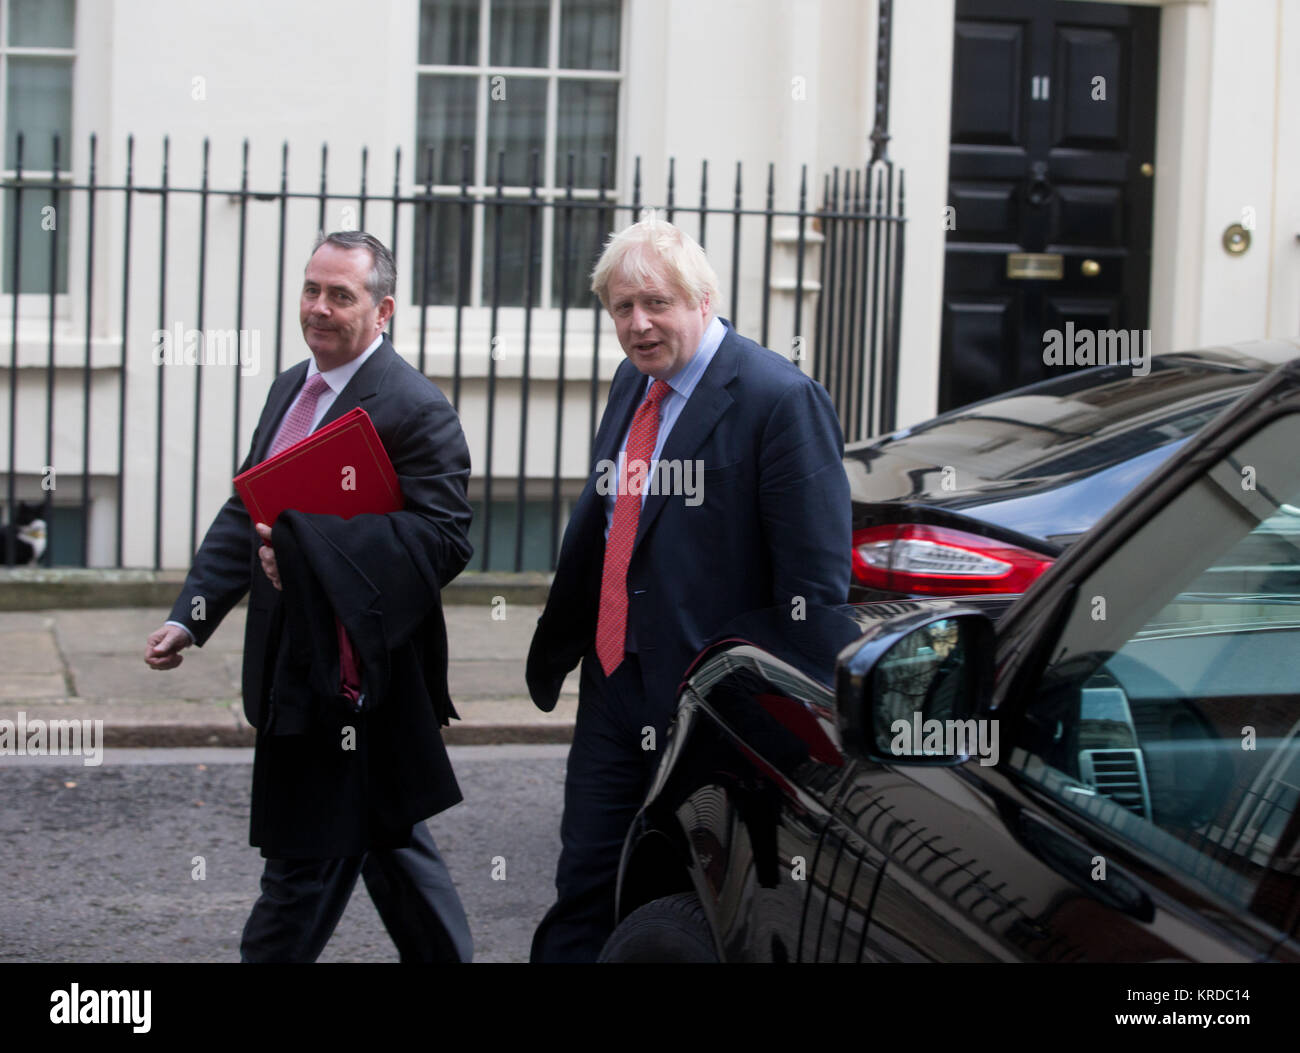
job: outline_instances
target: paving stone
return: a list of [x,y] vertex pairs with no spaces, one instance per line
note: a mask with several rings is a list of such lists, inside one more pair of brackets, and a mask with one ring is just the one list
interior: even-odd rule
[[[0,612],[0,719],[12,719],[20,709],[31,719],[103,719],[109,746],[251,745],[252,733],[243,717],[240,685],[245,608],[236,607],[203,648],[186,648],[181,666],[169,671],[150,670],[143,661],[144,639],[166,619],[165,607]],[[451,693],[463,718],[444,731],[448,742],[569,741],[576,712],[578,671],[567,677],[556,711],[544,715],[529,699],[524,678],[525,660],[541,607],[528,604],[508,604],[503,619],[492,619],[492,606],[455,605],[445,608],[449,636]]]
[[[165,700],[148,702],[131,699],[63,699],[54,703],[40,702],[22,707],[28,719],[104,719],[106,727],[128,724],[169,725],[210,725],[237,728],[248,727],[238,700],[184,701]],[[14,718],[0,709],[0,718]]]
[[0,673],[0,698],[6,702],[45,698],[57,698],[67,695],[67,687],[65,679],[62,674],[29,674],[11,673],[7,672]]
[[20,674],[41,673],[62,675],[64,667],[53,633],[48,629],[42,629],[0,631],[0,668],[8,674]]
[[[59,642],[66,654],[121,654],[138,652],[142,657],[147,636],[165,622],[169,610],[154,608],[124,608],[120,609],[64,610],[54,612]],[[245,614],[245,608],[237,607],[227,616],[201,651],[206,652],[229,652],[242,650]]]
[[54,624],[54,619],[49,612],[0,612],[0,633],[11,631],[30,630],[47,630],[52,628]]
[[[445,608],[444,613],[448,629],[449,653],[454,660],[494,659],[516,659],[522,662],[526,657],[541,609],[533,605],[507,605],[501,608],[489,606],[458,606]],[[505,618],[493,618],[494,609],[503,610]]]
[[144,664],[142,646],[138,655],[75,655],[69,659],[76,696],[84,698],[193,699],[223,698],[240,694],[240,684],[230,676],[223,655],[209,654],[192,648],[184,652],[182,665],[172,670],[154,670]]

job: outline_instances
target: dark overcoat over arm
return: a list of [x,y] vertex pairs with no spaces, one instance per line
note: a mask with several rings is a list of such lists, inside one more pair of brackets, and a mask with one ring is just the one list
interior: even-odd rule
[[[320,424],[324,425],[359,405],[367,411],[397,472],[407,512],[428,524],[429,555],[444,586],[462,570],[473,552],[467,536],[472,513],[465,493],[470,469],[468,449],[457,415],[435,385],[398,356],[386,338],[337,397]],[[248,593],[249,610],[246,624],[243,673],[244,712],[254,728],[262,725],[269,688],[268,667],[275,657],[270,638],[280,597],[261,569],[257,554],[261,543],[240,498],[235,494],[220,509],[198,550],[169,618],[187,626],[201,647],[232,608]],[[241,472],[265,459],[281,419],[305,380],[306,361],[282,373],[272,384]]]
[[[429,642],[429,609],[405,599],[380,614],[403,634],[402,654],[419,661],[413,675],[399,677],[403,706],[381,708],[352,725],[357,736],[377,720],[384,734],[368,734],[356,750],[343,750],[336,725],[327,743],[319,726],[311,735],[272,735],[273,683],[283,638],[283,600],[262,571],[256,554],[260,543],[242,503],[235,496],[221,508],[198,552],[170,617],[190,628],[200,646],[245,593],[249,595],[243,662],[244,708],[249,721],[260,730],[254,776],[253,839],[267,855],[322,857],[351,854],[400,830],[412,807],[426,815],[460,798],[438,735],[402,738],[404,706],[417,699],[421,725],[431,717],[436,732],[439,698],[445,699],[445,660],[432,672],[433,683],[417,684],[438,649]],[[457,575],[473,553],[468,538],[471,513],[466,494],[470,458],[458,418],[436,386],[398,356],[386,338],[334,401],[321,423],[327,423],[358,405],[367,410],[397,473],[405,504],[399,516],[408,534],[420,537],[419,554],[440,588]],[[306,362],[281,374],[272,385],[244,468],[264,460],[279,422],[306,377]],[[374,793],[373,762],[386,763],[379,741],[389,741],[412,761],[389,766],[403,774],[381,793]],[[424,772],[416,786],[405,777],[410,772]],[[429,748],[436,754],[416,757]]]

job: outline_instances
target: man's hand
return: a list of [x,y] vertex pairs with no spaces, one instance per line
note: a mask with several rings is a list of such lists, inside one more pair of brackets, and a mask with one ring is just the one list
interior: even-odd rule
[[259,549],[258,553],[263,569],[273,586],[278,590],[282,590],[274,551],[271,545],[272,534],[271,527],[263,523],[257,523],[254,528],[264,543]]
[[146,642],[145,661],[152,669],[167,670],[180,665],[183,660],[179,652],[192,643],[192,638],[186,630],[176,625],[163,625],[149,635]]

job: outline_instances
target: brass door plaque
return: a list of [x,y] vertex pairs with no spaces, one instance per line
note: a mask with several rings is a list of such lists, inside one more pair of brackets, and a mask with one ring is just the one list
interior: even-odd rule
[[1014,279],[1061,280],[1064,275],[1063,255],[1056,253],[1008,253],[1006,257],[1006,278]]

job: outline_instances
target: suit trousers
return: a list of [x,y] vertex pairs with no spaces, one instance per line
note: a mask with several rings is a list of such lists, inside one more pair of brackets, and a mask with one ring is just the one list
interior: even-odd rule
[[338,859],[267,859],[261,881],[262,891],[245,926],[241,944],[242,962],[315,962],[332,934],[360,874],[403,963],[470,962],[473,947],[467,917],[447,868],[424,821],[414,825],[409,846]]
[[617,873],[626,834],[651,785],[673,709],[651,706],[645,699],[638,656],[630,652],[607,679],[593,649],[582,662],[575,734],[567,760],[564,813],[561,825],[562,848],[556,875],[557,900],[534,933],[530,959],[534,962],[594,962],[614,928]]

